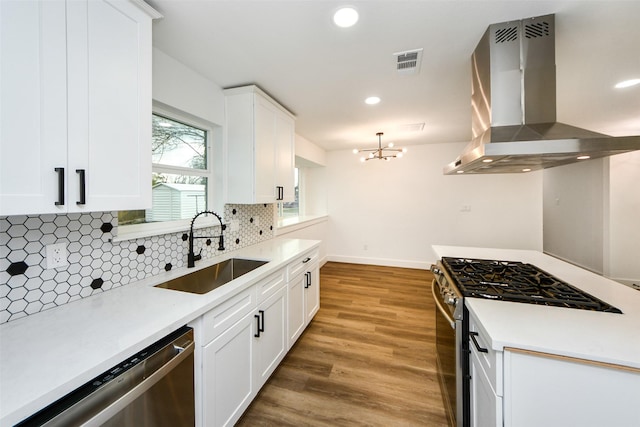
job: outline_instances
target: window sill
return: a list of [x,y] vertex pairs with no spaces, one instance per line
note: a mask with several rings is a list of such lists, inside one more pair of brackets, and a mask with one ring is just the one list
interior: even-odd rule
[[279,219],[276,224],[275,236],[291,232],[311,226],[328,220],[328,215],[308,215],[306,216],[301,216]]

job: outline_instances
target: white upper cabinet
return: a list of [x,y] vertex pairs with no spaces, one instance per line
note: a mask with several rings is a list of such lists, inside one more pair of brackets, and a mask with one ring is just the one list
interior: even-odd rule
[[270,203],[281,201],[293,201],[295,197],[294,188],[294,116],[256,86],[247,86],[225,90],[226,110],[226,125],[225,129],[228,161],[227,180],[227,202],[243,204]]
[[0,215],[34,214],[137,209],[148,207],[151,201],[151,21],[160,16],[143,2],[124,0],[81,0],[13,1],[0,2],[2,61],[0,79],[1,118],[0,151]]

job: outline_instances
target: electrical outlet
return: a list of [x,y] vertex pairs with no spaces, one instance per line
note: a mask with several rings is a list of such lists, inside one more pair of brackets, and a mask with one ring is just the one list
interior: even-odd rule
[[66,243],[57,243],[57,244],[46,245],[46,259],[47,269],[50,269],[63,266],[68,265],[67,254],[67,248]]

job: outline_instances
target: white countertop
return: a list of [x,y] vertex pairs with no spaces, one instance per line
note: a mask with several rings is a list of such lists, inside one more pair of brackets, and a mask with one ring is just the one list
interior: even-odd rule
[[608,303],[620,309],[624,314],[597,312],[584,310],[472,298],[465,298],[465,306],[479,319],[482,328],[490,340],[491,348],[502,351],[504,347],[513,347],[640,368],[640,292],[629,287],[537,251],[445,246],[432,246],[439,259],[443,256],[518,261],[530,263]]
[[[0,325],[0,426],[13,425],[117,364],[126,358],[207,312],[227,297],[246,288],[280,268],[304,252],[318,246],[320,241],[278,238],[199,262],[195,269],[180,268],[147,279]],[[155,285],[233,257],[266,260],[270,262],[207,294],[199,295],[152,287]]]

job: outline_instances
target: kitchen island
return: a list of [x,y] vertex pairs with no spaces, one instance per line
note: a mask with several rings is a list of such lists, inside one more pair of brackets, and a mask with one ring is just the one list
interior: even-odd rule
[[469,312],[471,335],[475,334],[471,348],[471,425],[492,425],[519,426],[538,425],[625,426],[640,425],[640,414],[634,406],[640,393],[640,340],[637,335],[640,322],[640,292],[591,272],[537,251],[445,246],[432,246],[437,258],[446,257],[517,261],[532,264],[564,281],[621,310],[622,314],[476,298],[465,298],[465,305]]
[[[292,239],[273,239],[262,243],[198,262],[195,269],[180,268],[150,278],[4,324],[0,326],[0,426],[13,425],[85,383],[130,356],[184,325],[195,321],[227,299],[247,289],[285,267],[301,255],[319,247],[320,241]],[[153,287],[159,284],[234,257],[269,261],[268,263],[204,295],[200,295]]]

